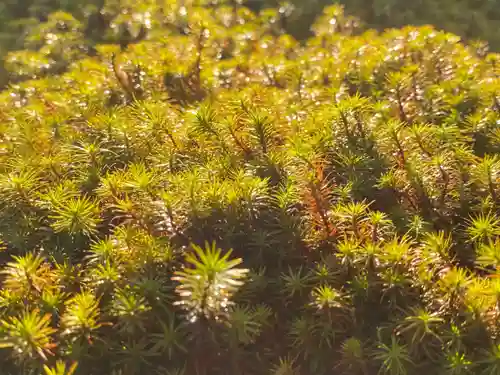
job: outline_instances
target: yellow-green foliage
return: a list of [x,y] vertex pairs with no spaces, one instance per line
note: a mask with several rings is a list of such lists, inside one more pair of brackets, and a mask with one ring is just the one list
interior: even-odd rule
[[0,93],[0,365],[2,374],[90,375],[95,374],[260,374],[496,374],[500,371],[499,321],[500,307],[500,182],[500,56],[458,43],[459,38],[427,27],[360,33],[357,20],[346,16],[340,7],[328,7],[313,27],[315,35],[302,44],[279,30],[277,10],[265,10],[260,16],[239,5],[199,6],[191,2],[130,2],[127,15],[136,23],[128,39],[119,38],[120,45],[101,42],[88,53],[79,22],[66,13],[54,13],[27,40],[37,46],[31,51],[10,52],[7,61],[11,85]]
[[382,29],[390,27],[401,27],[407,25],[425,25],[430,24],[440,29],[455,33],[468,40],[478,39],[487,41],[496,52],[500,47],[500,0],[419,0],[415,1],[395,0],[292,0],[286,2],[268,0],[264,2],[284,4],[290,2],[293,6],[293,11],[288,11],[291,18],[287,26],[296,35],[306,35],[308,24],[313,21],[322,8],[336,3],[344,5],[347,13],[354,15],[362,19],[367,26]]

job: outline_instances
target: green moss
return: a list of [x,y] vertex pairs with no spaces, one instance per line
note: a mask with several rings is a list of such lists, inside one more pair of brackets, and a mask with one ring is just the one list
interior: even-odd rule
[[111,1],[102,9],[114,15],[94,37],[80,18],[64,11],[48,14],[45,21],[31,28],[23,41],[25,48],[9,52],[4,65],[10,82],[0,95],[0,365],[3,374],[166,374],[375,374],[498,374],[498,338],[500,242],[500,55],[488,52],[482,43],[464,45],[459,36],[429,26],[373,31],[337,6],[327,8],[312,26],[313,35],[302,43],[282,31],[278,9],[265,9],[259,14],[237,4],[201,5],[173,1],[129,2],[125,14]]

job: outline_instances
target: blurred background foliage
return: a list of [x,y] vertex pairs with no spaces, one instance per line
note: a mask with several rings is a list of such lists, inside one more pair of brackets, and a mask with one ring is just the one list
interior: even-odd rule
[[[306,35],[315,17],[320,14],[323,8],[334,3],[342,3],[346,8],[347,12],[362,19],[368,26],[377,28],[398,27],[408,24],[416,25],[429,24],[464,37],[487,40],[497,49],[500,45],[500,0],[417,0],[413,1],[389,0],[290,0],[294,7],[293,12],[293,19],[287,31],[297,35]],[[127,1],[119,0],[108,1],[104,0],[3,0],[0,4],[0,27],[2,31],[2,43],[12,44],[18,42],[19,33],[24,27],[32,25],[38,21],[45,21],[50,13],[59,10],[71,13],[83,21],[90,15],[95,8],[102,8],[106,5],[115,10],[127,5]],[[282,0],[233,0],[257,11],[266,7],[275,7],[281,5]],[[198,0],[199,3],[217,3],[225,0]],[[161,0],[154,2],[161,4]]]
[[[280,0],[228,0],[227,3],[238,3],[256,11],[268,8],[280,7],[287,16],[286,31],[299,39],[303,39],[310,35],[310,27],[315,18],[321,13],[325,6],[340,3],[345,7],[346,13],[357,17],[363,21],[365,26],[380,29],[398,27],[405,25],[420,25],[431,24],[437,28],[462,36],[465,40],[478,39],[487,41],[494,50],[500,49],[500,0],[416,0],[412,1],[390,0],[291,0],[286,3]],[[26,36],[37,30],[39,23],[48,21],[52,12],[61,11],[71,14],[86,30],[85,36],[94,42],[110,36],[106,26],[112,25],[112,21],[118,16],[122,17],[135,2],[124,0],[3,0],[0,4],[0,57],[10,50],[28,47],[25,43]],[[162,7],[162,0],[141,1],[144,7],[154,5]],[[226,0],[197,0],[198,3],[215,4]],[[134,14],[128,13],[127,17],[134,18]],[[185,0],[179,0],[180,6]]]

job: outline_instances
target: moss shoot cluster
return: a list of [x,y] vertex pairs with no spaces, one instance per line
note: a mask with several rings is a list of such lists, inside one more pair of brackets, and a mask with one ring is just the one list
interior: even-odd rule
[[[144,1],[129,1],[107,25],[118,35],[113,43],[104,34],[99,42],[89,43],[87,27],[69,13],[54,12],[25,37],[31,48],[9,52],[4,63],[9,82],[0,97],[0,372],[11,375],[327,375],[500,374],[500,54],[488,53],[483,44],[464,45],[457,36],[427,26],[377,31],[360,29],[360,22],[336,6],[328,7],[313,25],[314,36],[301,43],[283,31],[283,8],[268,8],[256,13],[236,2]],[[109,0],[95,16],[104,22],[114,3]],[[92,30],[99,36],[98,19]]]

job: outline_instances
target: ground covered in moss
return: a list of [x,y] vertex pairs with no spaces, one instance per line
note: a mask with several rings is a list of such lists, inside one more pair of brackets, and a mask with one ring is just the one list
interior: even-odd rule
[[486,51],[481,44],[464,46],[458,37],[426,27],[362,33],[357,19],[344,15],[341,7],[329,7],[313,24],[314,35],[302,44],[283,32],[279,9],[267,9],[258,15],[243,6],[179,6],[176,1],[143,1],[121,14],[128,24],[118,43],[86,43],[84,25],[67,13],[53,13],[27,37],[33,49],[10,52],[5,63],[10,85],[0,93],[0,363],[2,374],[88,375],[99,374],[229,375],[418,374],[500,374],[500,156],[500,56]]

